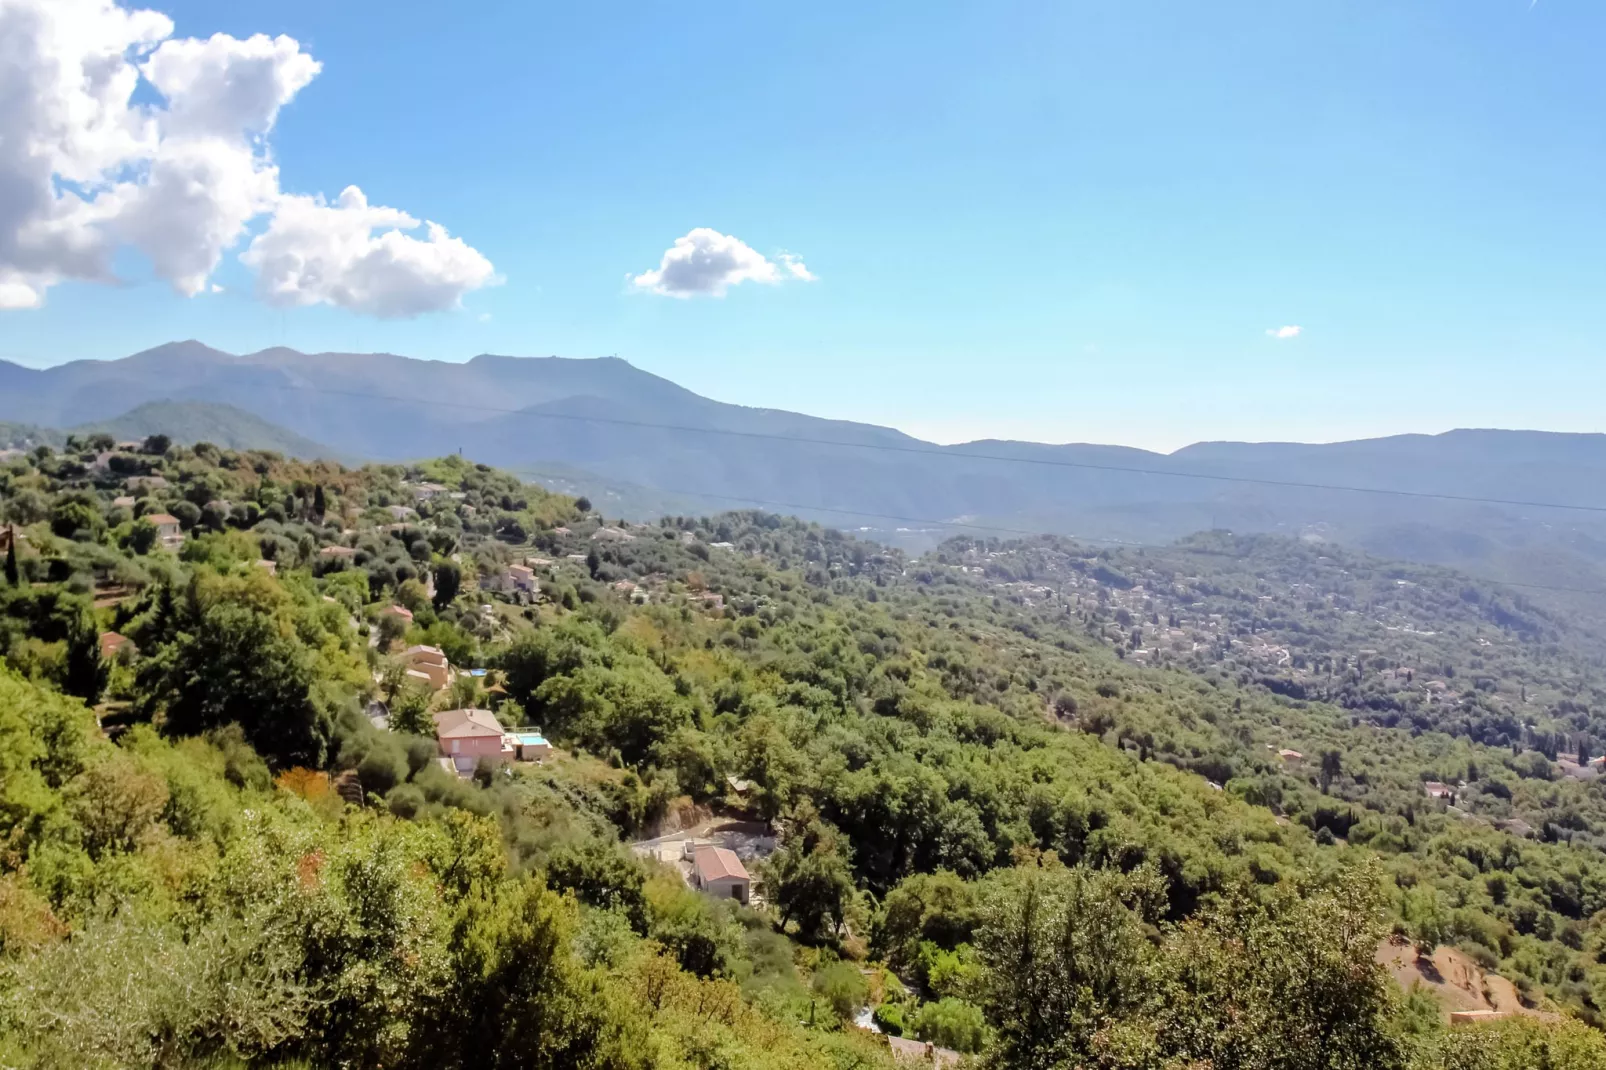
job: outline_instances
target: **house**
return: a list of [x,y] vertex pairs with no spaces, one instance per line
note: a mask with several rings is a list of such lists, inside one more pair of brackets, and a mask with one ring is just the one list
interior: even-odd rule
[[1454,789],[1443,783],[1435,781],[1428,781],[1423,784],[1424,792],[1428,797],[1438,799],[1445,799],[1453,797]]
[[416,500],[420,502],[429,501],[442,494],[447,492],[448,488],[441,484],[432,482],[422,482],[413,486],[413,492]]
[[134,648],[131,640],[115,631],[108,631],[100,634],[99,639],[100,657],[104,660],[108,660],[116,656],[125,649],[132,653]]
[[414,615],[410,610],[403,606],[393,604],[380,611],[379,617],[393,616],[398,618],[410,626],[414,620]]
[[130,495],[121,495],[114,498],[111,503],[114,508],[133,508],[136,503],[137,499]]
[[523,565],[511,565],[495,579],[494,584],[497,589],[510,593],[520,592],[533,593],[538,589],[533,569]]
[[131,477],[124,481],[124,485],[129,491],[165,489],[170,485],[164,477],[153,475],[143,475]]
[[175,517],[166,513],[148,514],[143,518],[156,527],[158,539],[163,546],[170,549],[182,544],[183,540],[183,535],[180,521]]
[[726,776],[726,781],[731,790],[738,796],[746,796],[753,786],[751,781],[731,774]]
[[270,575],[277,576],[277,565],[276,561],[269,559],[260,559],[255,563],[258,567],[263,569]]
[[416,511],[410,507],[398,505],[392,505],[385,508],[394,521],[403,521],[410,517],[416,516]]
[[358,551],[353,547],[330,545],[321,548],[319,552],[320,556],[327,559],[354,559]]
[[470,775],[481,760],[501,764],[514,758],[514,745],[492,713],[481,709],[458,709],[436,713],[434,717],[440,754],[450,759],[459,775]]
[[637,537],[617,527],[600,527],[591,536],[592,541],[615,542],[621,542],[632,541]]
[[749,902],[751,880],[739,857],[732,851],[726,848],[713,846],[703,846],[696,849],[692,861],[692,883],[698,889],[719,898],[733,898],[745,905]]
[[1302,753],[1291,749],[1281,749],[1277,752],[1280,759],[1285,762],[1294,763],[1301,762],[1304,757]]
[[402,657],[409,669],[409,677],[417,673],[428,679],[430,687],[434,690],[441,690],[448,686],[451,681],[449,664],[444,654],[439,648],[423,645],[415,645],[404,650]]

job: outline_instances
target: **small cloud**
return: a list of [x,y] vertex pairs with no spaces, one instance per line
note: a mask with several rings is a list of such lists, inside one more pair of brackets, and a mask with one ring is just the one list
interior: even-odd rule
[[786,253],[778,254],[778,263],[767,258],[736,237],[723,234],[710,228],[695,228],[675,241],[663,255],[659,267],[627,278],[633,287],[666,296],[684,298],[701,295],[722,297],[730,287],[749,281],[772,285],[789,278],[801,281],[812,281],[816,278],[796,255]]
[[782,265],[791,276],[802,281],[817,281],[818,276],[814,274],[806,267],[801,258],[793,254],[784,252],[777,256]]
[[1279,327],[1267,329],[1265,333],[1269,337],[1279,340],[1287,340],[1295,338],[1301,335],[1303,329],[1297,325],[1287,325]]
[[487,312],[483,312],[477,315],[478,322],[483,323],[490,322],[492,318],[491,314]]
[[225,292],[225,288],[222,284],[212,283],[209,287],[209,291],[214,294],[219,294]]

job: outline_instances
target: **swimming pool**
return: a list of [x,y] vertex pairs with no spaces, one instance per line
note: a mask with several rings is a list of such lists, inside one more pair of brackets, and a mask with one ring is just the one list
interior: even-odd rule
[[536,747],[548,745],[548,741],[539,733],[520,732],[515,734],[515,738],[520,746],[529,746]]

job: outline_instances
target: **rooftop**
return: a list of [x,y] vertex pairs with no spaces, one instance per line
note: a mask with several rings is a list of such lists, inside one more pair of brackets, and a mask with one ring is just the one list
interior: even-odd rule
[[437,729],[439,739],[495,736],[500,739],[505,733],[501,725],[490,711],[481,709],[456,709],[433,714]]
[[739,857],[732,851],[727,848],[711,846],[703,846],[696,849],[693,859],[693,865],[700,879],[705,882],[729,878],[749,880],[749,875]]

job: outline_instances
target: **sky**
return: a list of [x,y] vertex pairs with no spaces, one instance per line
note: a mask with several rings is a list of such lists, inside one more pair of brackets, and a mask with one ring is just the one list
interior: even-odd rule
[[382,351],[455,362],[482,353],[619,357],[716,399],[889,425],[941,442],[994,438],[1119,443],[1163,450],[1210,439],[1324,441],[1467,426],[1606,432],[1606,64],[1606,6],[1589,0],[1065,1],[1039,3],[423,3],[410,0],[164,0],[146,8],[103,0],[0,0],[0,197],[0,357],[37,367],[75,359],[110,359],[185,337],[227,350]]

